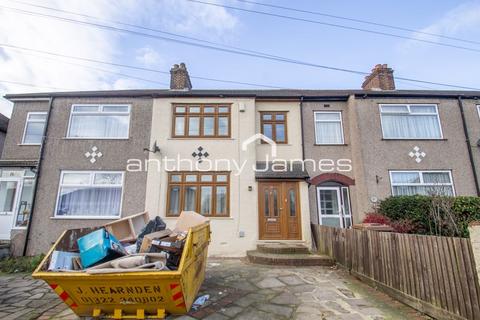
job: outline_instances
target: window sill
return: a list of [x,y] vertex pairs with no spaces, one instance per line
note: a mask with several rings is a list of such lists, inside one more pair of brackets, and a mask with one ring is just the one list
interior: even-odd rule
[[17,146],[36,146],[38,147],[42,145],[39,143],[38,144],[36,143],[34,144],[33,142],[32,144],[26,143],[19,143],[21,144],[17,144]]
[[63,137],[62,140],[115,140],[129,140],[130,138],[98,138],[92,137],[93,138],[85,137],[77,137],[79,138],[71,137]]
[[171,138],[167,138],[167,140],[236,140],[235,138],[227,137],[169,137]]
[[[210,220],[234,220],[234,218],[232,217],[220,217],[204,216]],[[176,220],[180,217],[176,217],[168,216],[166,217],[161,217],[162,219],[167,220]]]
[[314,144],[314,146],[348,146],[348,144]]
[[54,216],[49,218],[52,220],[116,220],[122,218],[119,216],[90,216],[92,217],[86,216]]
[[448,141],[448,139],[444,138],[406,138],[383,138],[380,140],[385,141]]
[[12,227],[11,231],[12,230],[26,230],[27,229],[26,225],[25,227]]

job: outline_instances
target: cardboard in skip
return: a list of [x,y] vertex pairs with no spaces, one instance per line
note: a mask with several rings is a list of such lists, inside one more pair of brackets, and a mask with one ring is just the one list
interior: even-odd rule
[[50,271],[63,271],[72,270],[76,269],[74,265],[75,261],[73,260],[78,257],[79,257],[79,254],[74,252],[54,251],[53,251],[48,269]]
[[182,211],[178,219],[175,227],[173,231],[178,233],[182,232],[186,232],[190,229],[188,228],[194,227],[203,223],[209,221],[209,219],[193,211]]
[[80,256],[81,262],[84,268],[89,267],[97,263],[102,262],[128,254],[118,240],[114,236],[104,229],[102,228],[86,235],[78,239],[77,241],[80,252]]
[[172,232],[171,230],[167,229],[160,231],[151,233],[144,236],[139,252],[144,253],[150,252],[151,244],[152,246],[152,241],[156,239],[161,239],[169,236]]

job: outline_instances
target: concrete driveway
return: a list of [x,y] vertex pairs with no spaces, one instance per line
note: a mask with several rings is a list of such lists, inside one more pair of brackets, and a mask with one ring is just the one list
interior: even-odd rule
[[[239,259],[223,260],[212,260],[208,262],[207,275],[200,294],[209,294],[210,298],[205,305],[188,315],[177,317],[169,316],[168,319],[207,319],[211,320],[234,319],[254,320],[259,319],[377,319],[427,319],[413,310],[368,287],[341,270],[324,267],[277,267],[253,265]],[[0,279],[0,319],[78,319],[43,282],[34,280],[27,275],[2,275]]]

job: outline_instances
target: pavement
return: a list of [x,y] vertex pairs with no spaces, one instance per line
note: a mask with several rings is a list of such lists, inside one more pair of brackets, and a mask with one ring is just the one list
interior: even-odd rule
[[[191,310],[187,316],[168,316],[167,319],[189,320],[200,319],[213,320],[236,319],[254,320],[259,319],[296,319],[300,320],[331,319],[370,319],[374,320],[389,319],[430,319],[410,308],[367,286],[351,276],[343,270],[329,267],[278,267],[254,265],[239,259],[231,259],[208,260],[206,279],[202,286],[199,296],[207,294],[210,296],[207,302],[197,310]],[[29,275],[21,274],[0,275],[0,319],[6,320],[19,319],[62,319],[69,320],[78,319],[49,287],[42,281],[32,279]]]

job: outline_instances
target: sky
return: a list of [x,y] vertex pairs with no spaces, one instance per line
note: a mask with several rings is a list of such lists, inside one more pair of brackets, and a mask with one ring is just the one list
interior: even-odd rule
[[[364,76],[360,75],[230,53],[139,35],[141,33],[179,39],[178,35],[195,38],[226,46],[252,50],[310,63],[368,72],[378,63],[385,63],[394,69],[396,76],[480,88],[480,1],[426,0],[385,1],[283,0],[255,0],[261,3],[282,6],[396,26],[469,41],[460,41],[311,14],[288,11],[235,0],[205,0],[201,1],[334,24],[399,35],[403,38],[363,32],[319,24],[251,13],[233,9],[180,0],[3,0],[0,3],[0,96],[9,93],[124,89],[169,88],[169,69],[176,63],[185,62],[191,76],[233,81],[284,88],[327,89],[359,89]],[[259,87],[192,78],[193,89],[255,88]],[[397,81],[397,89],[448,89],[434,85]],[[12,48],[4,46],[14,46],[116,64],[111,65]],[[117,31],[84,24],[55,19],[44,15],[58,16],[90,23],[113,26]],[[13,104],[0,97],[0,112],[10,117]],[[466,48],[462,49],[422,42],[417,40],[439,42]],[[118,66],[125,65],[160,71],[155,72]],[[42,6],[76,13],[84,16],[37,7]],[[171,33],[176,35],[159,34],[152,29]],[[119,32],[118,28],[132,30],[136,32]],[[33,15],[24,11],[40,13],[44,16]],[[151,30],[139,29],[132,26],[140,26]]]

